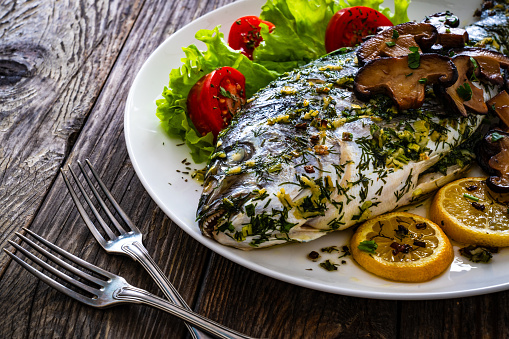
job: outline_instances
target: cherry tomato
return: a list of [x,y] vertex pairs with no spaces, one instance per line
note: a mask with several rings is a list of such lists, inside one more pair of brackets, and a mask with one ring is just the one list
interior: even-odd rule
[[233,116],[237,111],[245,102],[245,78],[243,74],[234,68],[228,67],[222,67],[202,77],[191,89],[188,95],[187,102],[188,113],[192,122],[197,130],[203,136],[210,132],[216,137],[221,130],[228,126]]
[[258,16],[245,16],[238,19],[232,24],[228,38],[228,43],[230,47],[236,50],[239,50],[250,59],[252,59],[253,51],[260,43],[263,40],[260,34],[260,24],[263,23],[267,25],[271,33],[276,26],[270,22],[261,20]]
[[334,14],[328,24],[325,39],[325,46],[327,54],[342,47],[349,47],[354,46],[362,42],[362,38],[369,35],[375,34],[377,27],[384,26],[393,26],[390,20],[381,13],[368,7],[360,6],[357,6],[343,9]]

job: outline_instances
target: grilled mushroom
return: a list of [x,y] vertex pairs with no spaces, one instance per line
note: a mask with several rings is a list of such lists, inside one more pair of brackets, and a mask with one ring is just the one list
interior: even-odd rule
[[478,144],[476,148],[476,159],[478,164],[484,172],[490,175],[496,175],[497,173],[494,169],[489,166],[489,161],[492,157],[501,152],[501,146],[499,140],[504,137],[509,137],[509,133],[499,130],[490,130]]
[[483,90],[474,85],[470,80],[470,76],[473,72],[474,66],[469,56],[463,55],[457,55],[451,59],[457,69],[459,75],[457,81],[451,86],[447,88],[434,88],[438,92],[445,92],[445,96],[457,111],[463,116],[467,116],[467,108],[479,114],[485,114],[488,112],[488,108],[484,100],[484,94]]
[[440,26],[446,26],[451,28],[455,28],[459,27],[459,22],[460,24],[459,18],[449,11],[444,11],[446,12],[439,12],[425,17],[425,18],[422,22],[428,23],[432,24],[437,27]]
[[459,18],[448,11],[427,16],[422,22],[434,25],[437,28],[438,36],[435,44],[440,45],[441,49],[459,48],[464,47],[469,38],[467,31],[461,28],[458,28],[459,24]]
[[489,161],[489,166],[496,171],[498,175],[493,175],[489,177],[486,182],[489,188],[493,191],[499,193],[509,193],[509,137],[505,136],[498,141],[501,149],[499,153],[492,157]]
[[500,119],[505,125],[507,127],[509,127],[509,95],[506,91],[502,91],[494,97],[487,102],[489,108],[492,108]]
[[391,27],[386,28],[377,34],[363,42],[357,52],[358,64],[363,65],[369,61],[373,60],[380,57],[397,57],[409,54],[409,47],[419,47],[419,52],[424,51],[428,51],[435,42],[437,38],[437,30],[433,24],[408,22]]
[[458,77],[458,73],[454,65],[448,57],[436,54],[421,54],[419,63],[417,68],[409,68],[409,57],[405,56],[393,58],[380,58],[369,62],[363,67],[359,71],[356,76],[354,84],[354,91],[358,98],[362,100],[368,100],[372,95],[382,93],[390,96],[398,107],[402,109],[419,108],[424,103],[426,84],[430,84],[439,83],[445,87],[455,83]]
[[486,181],[488,187],[493,191],[499,193],[509,193],[509,133],[501,130],[490,130],[485,136],[478,146],[476,154],[477,162],[484,171],[490,175]]
[[501,68],[509,69],[509,57],[505,56],[504,54],[483,48],[469,47],[465,47],[465,48],[453,50],[458,55],[465,55],[474,58],[479,67],[476,71],[476,76],[479,76],[480,79],[484,79],[495,85],[501,86],[505,83],[503,75],[501,73]]

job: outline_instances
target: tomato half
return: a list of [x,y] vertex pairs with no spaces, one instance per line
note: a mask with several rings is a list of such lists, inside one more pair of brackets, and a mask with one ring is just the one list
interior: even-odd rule
[[260,24],[262,23],[267,25],[271,33],[276,26],[270,22],[262,20],[256,16],[245,16],[236,20],[231,26],[228,38],[228,43],[230,47],[236,50],[239,50],[250,59],[252,59],[254,49],[259,46],[260,42],[263,40],[260,34]]
[[349,47],[354,46],[362,42],[362,38],[369,35],[375,34],[377,27],[384,26],[393,26],[392,22],[381,13],[368,7],[360,6],[357,6],[343,9],[334,14],[328,24],[325,37],[325,46],[327,54],[342,47]]
[[231,67],[222,67],[202,77],[191,89],[187,98],[187,103],[188,113],[190,118],[198,132],[203,136],[210,132],[216,137],[223,128],[227,127],[235,113],[245,102],[245,78],[243,74],[237,70]]

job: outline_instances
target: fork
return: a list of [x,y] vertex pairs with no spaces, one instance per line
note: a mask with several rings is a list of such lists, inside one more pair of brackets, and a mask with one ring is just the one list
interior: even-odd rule
[[[85,159],[86,163],[97,183],[113,207],[129,229],[125,230],[111,212],[93,184],[90,177],[85,170],[81,162],[77,161],[79,167],[86,181],[97,201],[120,235],[116,234],[103,219],[87,194],[83,186],[78,179],[78,177],[69,164],[68,168],[81,194],[90,208],[96,219],[109,239],[105,239],[91,219],[79,199],[67,176],[62,168],[60,169],[65,183],[80,214],[93,235],[97,241],[108,253],[112,253],[126,255],[139,262],[152,277],[167,298],[174,303],[181,306],[186,309],[191,310],[182,297],[154,261],[142,243],[142,233],[131,220],[118,204],[104,184],[88,159]],[[198,330],[193,328],[188,324],[186,324],[191,334],[194,339],[206,338],[206,336]]]
[[[47,271],[71,285],[91,295],[89,296],[65,285],[34,267],[27,262],[5,248],[4,251],[14,260],[27,270],[50,286],[76,300],[93,307],[104,308],[126,303],[145,304],[165,311],[219,338],[241,339],[249,337],[226,327],[211,320],[141,289],[131,285],[122,277],[93,265],[53,244],[27,228],[22,229],[43,244],[49,249],[57,253],[64,258],[101,277],[94,276],[77,267],[72,265],[55,255],[18,232],[15,233],[24,243],[32,248],[32,252],[13,241],[9,239],[9,243],[26,257]],[[34,250],[38,252],[56,265],[81,278],[81,281],[62,271],[32,253]]]

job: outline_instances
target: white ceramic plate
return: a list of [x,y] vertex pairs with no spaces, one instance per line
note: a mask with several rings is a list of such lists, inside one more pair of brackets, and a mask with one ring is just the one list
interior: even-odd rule
[[[169,138],[162,130],[155,114],[156,108],[155,101],[159,98],[164,86],[168,84],[168,75],[171,69],[181,66],[180,58],[184,57],[181,47],[194,43],[203,48],[193,36],[200,29],[211,29],[220,23],[226,36],[232,21],[243,15],[258,15],[264,0],[247,0],[237,2],[214,11],[196,20],[169,37],[147,60],[137,75],[129,93],[125,114],[125,134],[128,151],[136,172],[147,191],[164,212],[185,231],[198,241],[217,253],[245,267],[279,280],[317,290],[352,296],[385,299],[434,299],[467,296],[499,291],[509,287],[509,269],[508,252],[504,251],[494,256],[491,264],[473,264],[460,257],[456,246],[456,259],[450,269],[439,277],[429,282],[414,284],[390,282],[379,278],[364,271],[348,257],[345,264],[340,266],[338,271],[328,272],[306,258],[310,251],[333,245],[346,245],[351,235],[350,231],[332,233],[310,243],[289,245],[246,252],[224,246],[202,235],[195,220],[195,213],[201,190],[200,185],[181,172],[186,170],[186,165],[181,162],[190,157],[186,146],[176,146],[182,141]],[[421,20],[423,15],[448,10],[461,17],[463,26],[472,21],[472,13],[479,4],[480,0],[456,0],[452,1],[428,0],[412,0],[409,12],[410,19]],[[192,169],[204,166],[191,164]]]

